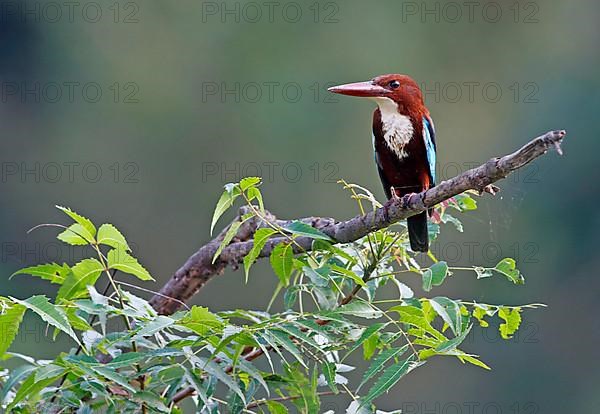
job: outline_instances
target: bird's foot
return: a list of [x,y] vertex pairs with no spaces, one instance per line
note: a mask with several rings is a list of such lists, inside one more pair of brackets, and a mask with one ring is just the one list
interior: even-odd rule
[[392,185],[390,188],[390,192],[392,196],[391,198],[395,200],[401,199],[400,198],[396,192],[395,188]]
[[500,188],[492,184],[486,185],[483,189],[479,190],[479,194],[480,196],[484,194],[482,193],[488,193],[494,196],[500,191]]

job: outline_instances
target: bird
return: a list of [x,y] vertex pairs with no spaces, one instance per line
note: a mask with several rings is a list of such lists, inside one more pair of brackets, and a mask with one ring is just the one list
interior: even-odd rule
[[[435,186],[436,180],[436,145],[434,124],[429,111],[425,105],[423,94],[418,84],[410,76],[399,74],[388,74],[375,77],[369,81],[345,84],[328,88],[330,92],[349,96],[369,98],[378,104],[373,114],[372,130],[376,165],[387,199],[402,197],[408,194],[419,193]],[[407,223],[410,246],[413,252],[429,252],[428,218],[429,210],[407,218]]]

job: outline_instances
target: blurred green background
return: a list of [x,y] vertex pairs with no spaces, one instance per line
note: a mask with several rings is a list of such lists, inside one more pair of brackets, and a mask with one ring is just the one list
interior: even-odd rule
[[[498,185],[504,190],[494,199],[482,197],[479,210],[464,217],[465,233],[447,227],[432,251],[452,264],[494,265],[501,257],[515,256],[528,284],[517,288],[500,279],[476,281],[472,274],[458,273],[434,294],[508,304],[544,302],[549,309],[526,312],[523,333],[508,343],[476,330],[466,347],[493,367],[491,374],[450,359],[436,359],[401,382],[379,405],[381,409],[404,408],[405,413],[481,414],[594,413],[600,410],[597,305],[600,283],[598,277],[598,155],[600,144],[592,125],[600,110],[599,2],[593,0],[514,2],[424,2],[382,1],[282,2],[115,1],[75,2],[72,8],[60,2],[2,2],[0,12],[0,163],[0,225],[2,294],[24,298],[38,292],[53,293],[53,286],[26,277],[7,278],[20,267],[46,261],[75,261],[87,252],[60,247],[51,228],[25,234],[38,223],[67,222],[53,205],[67,205],[99,223],[111,221],[125,233],[142,262],[158,280],[147,288],[156,289],[207,239],[211,213],[224,184],[246,175],[263,175],[267,207],[282,218],[322,215],[344,219],[358,213],[355,205],[335,181],[340,178],[367,186],[383,199],[373,160],[370,129],[372,102],[327,94],[330,84],[366,80],[383,73],[406,73],[423,85],[428,106],[436,123],[440,175],[447,178],[493,156],[503,155],[550,129],[567,129],[563,158],[551,153]],[[243,307],[264,309],[276,281],[265,263],[255,266],[247,286],[239,270],[216,278],[192,300],[216,310]],[[11,349],[40,357],[52,357],[68,343],[45,339],[45,327],[31,317]],[[325,401],[323,408],[343,412],[348,402],[342,398]],[[420,294],[418,278],[406,280]]]

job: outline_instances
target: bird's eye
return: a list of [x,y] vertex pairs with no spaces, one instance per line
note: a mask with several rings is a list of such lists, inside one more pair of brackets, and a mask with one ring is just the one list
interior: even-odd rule
[[398,80],[394,80],[389,83],[389,87],[392,89],[396,89],[400,87],[400,82]]

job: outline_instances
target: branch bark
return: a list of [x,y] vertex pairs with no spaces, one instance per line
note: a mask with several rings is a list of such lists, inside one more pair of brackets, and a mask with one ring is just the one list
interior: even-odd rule
[[[531,141],[513,153],[499,158],[492,158],[480,166],[469,170],[426,191],[416,194],[411,194],[399,199],[391,199],[382,207],[364,215],[360,215],[345,221],[337,221],[331,218],[309,217],[300,220],[324,232],[338,243],[348,243],[359,239],[374,231],[384,228],[413,215],[417,214],[467,190],[490,191],[490,185],[529,163],[553,148],[562,155],[560,144],[567,132],[563,130],[549,132]],[[154,296],[151,300],[152,305],[160,314],[172,314],[180,308],[181,304],[189,299],[214,277],[223,273],[227,267],[237,268],[252,248],[254,231],[266,224],[256,217],[242,225],[233,241],[224,250],[213,264],[213,257],[225,235],[226,229],[192,255],[162,288],[159,295]],[[269,240],[258,257],[268,257],[275,246],[287,239],[283,237],[276,237]],[[300,237],[296,240],[295,252],[312,250],[312,238]],[[278,220],[271,214],[267,217],[285,226],[289,221]],[[242,208],[236,221],[247,211]]]

